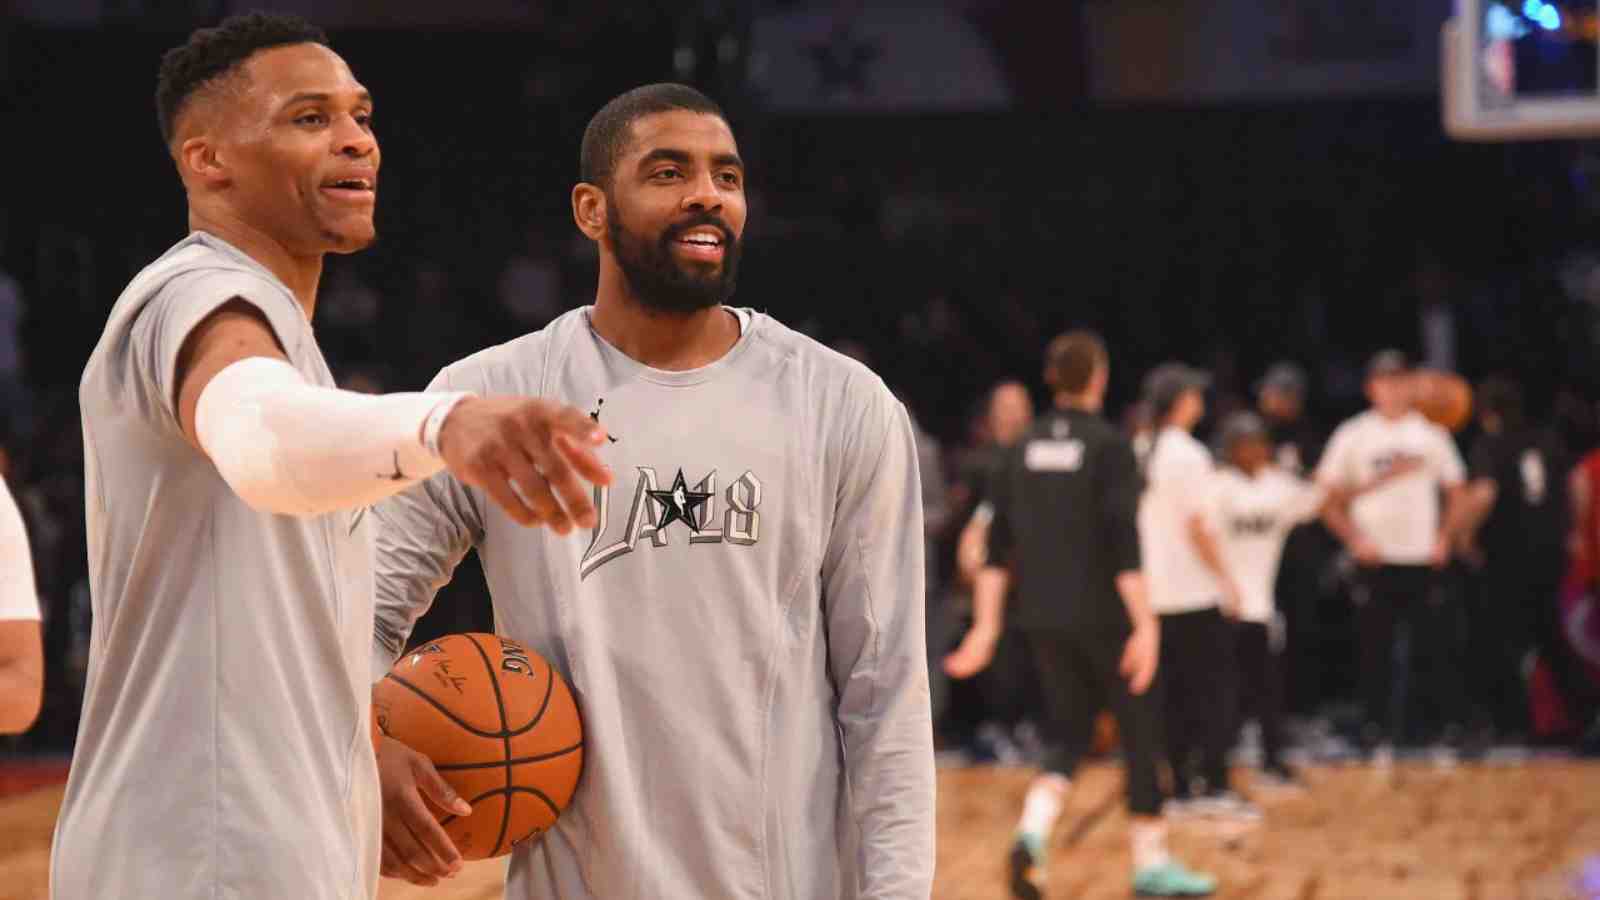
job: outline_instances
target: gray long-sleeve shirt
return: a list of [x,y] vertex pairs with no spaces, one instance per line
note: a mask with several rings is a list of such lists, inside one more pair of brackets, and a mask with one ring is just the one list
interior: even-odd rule
[[575,310],[542,330],[446,367],[432,388],[544,396],[594,411],[616,440],[599,451],[617,477],[596,495],[600,525],[568,536],[518,526],[481,493],[443,473],[378,506],[375,678],[393,664],[412,627],[470,547],[479,549],[500,631],[543,653],[573,684],[585,719],[586,769],[570,808],[543,840],[514,851],[507,896],[516,900],[672,900],[722,898],[911,900],[930,896],[933,867],[934,776],[924,633],[922,525],[916,448],[906,411],[871,371],[758,313],[722,360],[693,371],[669,372],[644,367],[606,343],[589,328],[588,310]]

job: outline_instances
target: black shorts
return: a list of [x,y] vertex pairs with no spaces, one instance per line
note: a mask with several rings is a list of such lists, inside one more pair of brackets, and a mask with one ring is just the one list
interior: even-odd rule
[[1161,700],[1158,680],[1144,695],[1133,696],[1119,670],[1127,632],[1077,629],[1035,629],[1024,632],[1040,679],[1044,715],[1043,730],[1051,748],[1042,765],[1046,771],[1070,777],[1092,744],[1096,716],[1108,708],[1116,718],[1128,768],[1127,785],[1130,812],[1139,815],[1158,815],[1161,799],[1156,764],[1161,755]]

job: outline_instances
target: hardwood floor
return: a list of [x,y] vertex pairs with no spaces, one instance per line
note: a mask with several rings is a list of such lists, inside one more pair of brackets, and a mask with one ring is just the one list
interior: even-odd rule
[[[1173,824],[1171,848],[1189,864],[1216,873],[1223,883],[1217,897],[1262,900],[1586,900],[1600,899],[1600,763],[1539,761],[1513,765],[1480,765],[1441,770],[1424,763],[1397,764],[1388,774],[1357,766],[1308,769],[1308,791],[1293,795],[1260,795],[1267,820],[1257,828],[1225,832],[1198,822]],[[1003,865],[1012,827],[1030,772],[1021,769],[979,768],[940,772],[936,900],[1006,900]],[[1129,867],[1120,770],[1101,763],[1080,772],[1052,844],[1050,897],[1078,900],[1125,900],[1129,895]],[[0,800],[0,900],[45,900],[49,842],[62,791],[54,785]],[[502,892],[504,861],[472,863],[459,878],[430,891],[386,880],[382,900],[497,900]],[[1589,885],[1581,889],[1576,882],[1587,869]]]

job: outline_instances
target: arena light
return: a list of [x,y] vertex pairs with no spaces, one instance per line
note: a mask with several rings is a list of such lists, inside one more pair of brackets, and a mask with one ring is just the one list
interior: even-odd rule
[[1507,40],[1519,38],[1527,34],[1529,29],[1525,21],[1517,16],[1509,9],[1498,3],[1492,3],[1486,12],[1484,22],[1485,36],[1492,40]]

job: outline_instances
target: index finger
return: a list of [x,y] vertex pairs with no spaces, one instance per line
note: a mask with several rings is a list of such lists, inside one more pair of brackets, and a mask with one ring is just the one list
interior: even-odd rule
[[[558,499],[567,516],[584,528],[593,528],[596,524],[596,513],[592,493],[579,479],[562,451],[558,450],[535,455],[540,460],[543,477],[548,487]],[[558,434],[552,440],[558,447],[567,442],[567,437]]]
[[428,809],[420,794],[415,793],[400,805],[400,820],[421,847],[433,857],[433,861],[440,870],[439,874],[452,874],[458,869],[462,861],[460,853],[440,823]]
[[556,434],[552,441],[560,457],[580,476],[591,483],[599,485],[609,485],[612,480],[612,471],[599,457],[592,448],[570,439],[566,435]]

